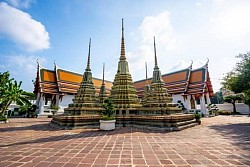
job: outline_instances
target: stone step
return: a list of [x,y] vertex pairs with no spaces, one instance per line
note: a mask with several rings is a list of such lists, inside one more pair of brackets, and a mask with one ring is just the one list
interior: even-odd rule
[[198,123],[194,122],[195,123],[185,124],[187,125],[178,126],[178,130],[182,130],[185,129],[199,125]]
[[193,123],[197,122],[196,121],[195,119],[192,120],[184,121],[176,123],[177,126],[181,126],[186,125]]

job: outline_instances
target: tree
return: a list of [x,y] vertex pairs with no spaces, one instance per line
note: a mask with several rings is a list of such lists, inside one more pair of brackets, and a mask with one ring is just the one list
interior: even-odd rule
[[224,101],[223,96],[221,91],[218,92],[217,91],[211,99],[211,103],[214,104],[222,104]]
[[238,95],[233,95],[225,97],[224,101],[232,104],[233,106],[233,112],[236,113],[237,113],[235,102],[238,100],[242,100],[242,97]]
[[249,115],[250,113],[250,105],[249,101],[250,97],[250,58],[250,52],[249,52],[245,54],[240,54],[235,58],[240,58],[240,60],[236,65],[235,69],[234,69],[225,76],[222,83],[224,88],[228,89],[236,93],[241,93],[245,94],[242,97],[243,101],[249,106]]
[[[18,105],[30,104],[29,100],[26,98],[31,95],[29,92],[26,92],[21,89],[21,86],[22,82],[20,81],[19,83],[16,81],[12,79],[9,79],[9,76],[8,71],[6,75],[2,76],[1,74],[2,79],[5,81],[5,84],[2,84],[1,82],[1,90],[3,90],[1,93],[0,99],[1,107],[1,115],[3,116],[10,105],[14,100]],[[7,78],[6,76],[7,75]]]
[[1,73],[0,71],[0,109],[1,111],[2,107],[6,105],[4,99],[3,101],[3,96],[5,93],[7,89],[8,83],[12,81],[13,79],[14,78],[10,79],[10,75],[8,71],[7,72],[6,72]]

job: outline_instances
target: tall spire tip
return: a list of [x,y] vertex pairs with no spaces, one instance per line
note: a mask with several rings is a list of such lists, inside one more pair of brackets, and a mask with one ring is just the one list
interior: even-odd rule
[[156,51],[155,36],[154,35],[154,47],[155,61],[155,66],[158,66],[157,58]]

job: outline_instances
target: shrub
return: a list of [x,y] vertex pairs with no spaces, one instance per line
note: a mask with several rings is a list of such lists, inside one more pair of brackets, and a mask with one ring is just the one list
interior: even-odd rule
[[227,110],[219,110],[218,113],[220,115],[231,115],[233,113],[231,111]]
[[7,118],[3,116],[0,116],[0,121],[7,121]]
[[195,114],[195,119],[198,120],[201,118],[201,115],[198,113]]

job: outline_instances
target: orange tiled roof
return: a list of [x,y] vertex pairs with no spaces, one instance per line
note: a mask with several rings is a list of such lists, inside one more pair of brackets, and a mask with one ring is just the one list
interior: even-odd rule
[[[54,71],[42,68],[39,67],[39,71],[36,82],[34,91],[35,93],[40,92],[52,94],[72,93],[75,94],[80,86],[80,84],[82,80],[82,74],[71,72],[66,70],[54,68],[56,69]],[[102,80],[97,78],[93,78],[93,83],[94,85],[97,89],[97,93],[99,92],[98,90],[101,86],[102,84]],[[108,92],[110,91],[112,86],[112,82],[106,81],[105,82],[106,88]]]
[[[186,69],[171,73],[165,74],[161,77],[165,83],[165,86],[170,94],[200,94],[205,92],[209,92],[210,96],[213,96],[213,92],[212,85],[210,80],[208,71],[207,66],[194,70],[191,70],[191,67]],[[35,90],[40,90],[41,92],[48,93],[58,94],[67,93],[76,93],[79,87],[82,80],[82,74],[76,73],[61,69],[56,69],[56,67],[54,71],[45,69],[40,69],[39,84],[35,84],[40,86],[39,88],[35,88]],[[144,87],[146,83],[146,79],[134,82],[134,86],[137,88],[137,96],[142,97],[144,91]],[[97,93],[100,91],[98,90],[102,84],[102,80],[97,78],[93,78],[93,83],[97,89]],[[112,82],[106,81],[105,80],[105,84],[108,91],[110,91],[112,86]],[[148,79],[149,84],[151,84],[152,77]]]
[[[213,91],[208,72],[207,66],[203,66],[202,68],[191,70],[191,67],[186,69],[171,73],[165,74],[162,77],[163,81],[165,82],[165,86],[170,94],[200,94],[205,92],[209,92],[210,96],[213,96]],[[136,88],[138,97],[142,97],[144,91],[144,87],[146,83],[146,80],[142,80],[135,82],[134,85]],[[152,78],[150,78],[149,81],[150,83]]]

